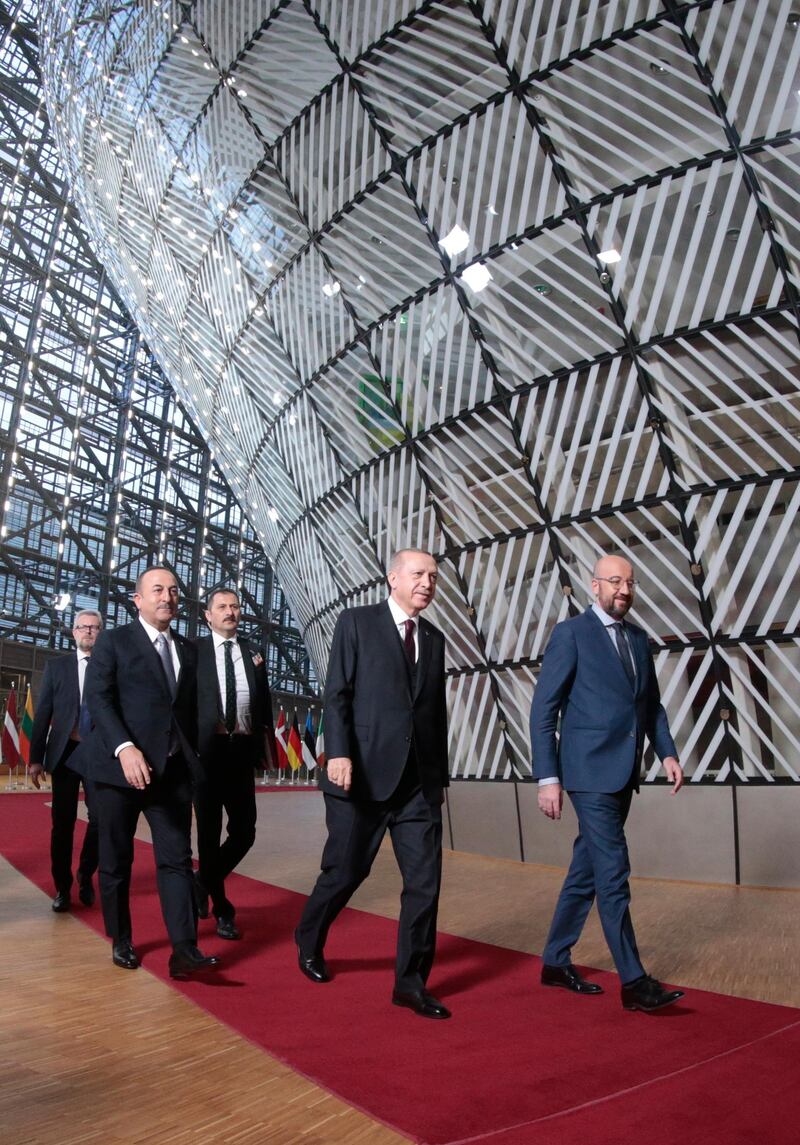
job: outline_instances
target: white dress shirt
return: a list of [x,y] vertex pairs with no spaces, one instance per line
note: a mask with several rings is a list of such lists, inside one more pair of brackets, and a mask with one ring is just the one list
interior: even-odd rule
[[[235,733],[247,735],[252,732],[251,698],[249,685],[244,665],[243,652],[238,641],[234,636],[231,651],[236,683],[236,695],[237,713]],[[220,709],[224,721],[226,696],[225,661],[224,644],[228,638],[212,631],[220,701]]]

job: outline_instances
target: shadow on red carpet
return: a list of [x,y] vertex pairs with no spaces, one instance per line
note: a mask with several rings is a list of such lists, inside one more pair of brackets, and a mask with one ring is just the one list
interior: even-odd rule
[[[303,896],[236,875],[229,886],[244,941],[235,944],[217,939],[212,921],[200,922],[200,946],[223,957],[223,970],[205,980],[171,984],[201,1007],[268,1052],[378,1120],[427,1145],[479,1142],[492,1145],[741,1145],[750,1142],[788,1145],[796,1141],[800,1112],[800,1011],[692,990],[684,1002],[653,1016],[622,1011],[615,975],[589,972],[607,990],[603,996],[584,997],[538,987],[538,958],[442,933],[430,988],[453,1009],[453,1020],[433,1023],[390,1004],[396,923],[357,910],[345,910],[331,933],[326,954],[335,978],[330,984],[314,985],[299,974],[292,937]],[[27,877],[50,895],[48,848],[49,813],[42,796],[1,795],[0,800],[0,852]],[[166,980],[169,950],[157,901],[151,848],[138,842],[133,891],[134,942],[147,970]],[[102,934],[101,911],[76,907],[76,916]]]

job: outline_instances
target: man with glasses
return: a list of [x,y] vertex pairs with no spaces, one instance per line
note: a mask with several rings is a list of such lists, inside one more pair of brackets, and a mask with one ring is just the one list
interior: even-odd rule
[[[51,904],[54,912],[67,912],[71,905],[73,839],[82,777],[69,767],[70,758],[83,737],[91,731],[91,716],[83,699],[86,670],[97,637],[103,626],[102,616],[94,610],[83,610],[77,614],[72,632],[77,652],[50,660],[46,665],[31,734],[30,775],[37,790],[45,773],[50,773],[52,787],[50,852],[52,873],[56,894]],[[98,865],[98,830],[93,786],[84,778],[83,783],[88,816],[88,824],[78,864],[78,894],[82,905],[91,906],[96,899],[92,879]]]
[[538,807],[549,819],[560,819],[565,788],[578,817],[579,833],[542,956],[542,985],[557,986],[585,996],[602,993],[602,987],[581,977],[571,962],[571,955],[595,898],[605,938],[620,976],[622,1006],[628,1010],[656,1011],[682,998],[682,991],[666,989],[646,973],[640,960],[630,916],[629,861],[624,829],[634,790],[638,791],[642,753],[646,737],[662,761],[675,795],[682,785],[683,776],[660,696],[646,632],[624,618],[634,602],[635,582],[631,563],[619,555],[605,555],[596,562],[591,583],[594,603],[587,611],[556,625],[544,655],[531,709],[531,730],[534,776],[539,782]]

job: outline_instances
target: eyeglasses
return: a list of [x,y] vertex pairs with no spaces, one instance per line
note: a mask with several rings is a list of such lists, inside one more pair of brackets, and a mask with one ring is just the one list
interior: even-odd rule
[[598,581],[604,581],[610,584],[612,587],[617,588],[624,583],[627,588],[631,590],[635,588],[637,583],[634,578],[626,579],[618,576],[610,577],[605,577],[595,576],[594,579]]
[[76,631],[82,631],[87,632],[98,631],[102,630],[100,625],[83,624],[81,625],[76,625],[74,629]]

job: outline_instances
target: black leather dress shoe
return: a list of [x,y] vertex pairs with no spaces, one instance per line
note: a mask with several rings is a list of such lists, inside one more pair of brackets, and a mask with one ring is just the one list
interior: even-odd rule
[[173,950],[169,960],[169,973],[171,978],[180,979],[186,978],[190,974],[210,970],[219,966],[221,960],[215,956],[204,956],[196,946],[186,946]]
[[138,968],[140,964],[134,948],[130,940],[121,940],[112,944],[112,960],[115,965],[123,969],[134,970]]
[[406,992],[399,991],[395,989],[392,995],[392,1001],[394,1005],[410,1008],[419,1016],[434,1019],[446,1019],[451,1017],[451,1012],[439,1001],[425,990]]
[[621,997],[623,1008],[630,1010],[641,1010],[645,1012],[651,1012],[661,1009],[674,1003],[684,996],[684,992],[680,990],[665,990],[659,982],[647,974],[632,983],[622,986]]
[[580,976],[572,964],[565,966],[555,966],[543,964],[541,974],[541,985],[562,987],[578,994],[591,995],[602,994],[603,990],[600,985],[588,981]]
[[218,937],[228,940],[237,940],[241,938],[240,932],[235,923],[233,918],[217,918],[216,930]]
[[53,911],[57,913],[62,913],[70,910],[71,902],[70,896],[68,892],[63,892],[59,891],[54,898],[51,905]]
[[209,916],[209,897],[208,892],[199,879],[199,875],[195,872],[193,880],[193,891],[195,906],[199,919],[207,919]]
[[91,878],[85,880],[81,880],[79,887],[79,900],[84,906],[91,907],[95,902],[95,893]]
[[330,981],[331,977],[323,956],[321,954],[317,955],[305,955],[298,947],[298,964],[301,971],[304,975],[312,981],[318,983],[324,983]]

